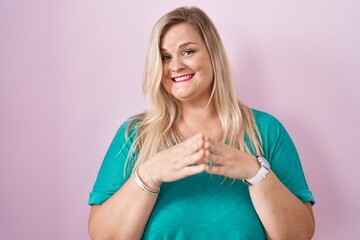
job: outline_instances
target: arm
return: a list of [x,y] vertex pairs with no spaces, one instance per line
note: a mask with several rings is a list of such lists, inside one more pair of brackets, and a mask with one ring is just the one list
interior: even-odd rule
[[[121,236],[121,239],[140,239],[143,233],[145,226],[155,204],[157,197],[150,195],[142,190],[136,183],[133,175],[114,195],[101,205],[93,205],[91,209],[89,220],[89,233],[92,239],[116,239],[116,236]],[[156,189],[150,182],[146,182],[147,186],[151,187],[152,189]],[[144,176],[143,172],[139,170],[139,176]]]
[[[89,233],[92,239],[141,239],[147,222],[158,197],[150,195],[142,190],[137,184],[132,175],[125,183],[113,196],[100,205],[93,205],[91,211],[89,219]],[[149,175],[143,164],[138,169],[138,174],[142,181],[151,189],[158,189],[162,182],[170,182],[204,171],[204,164],[194,165],[195,163],[200,161],[204,156],[204,150],[201,149],[204,143],[204,139],[202,135],[198,135],[180,144],[154,155],[148,162],[148,167]],[[149,178],[150,174],[154,182]]]
[[266,178],[257,184],[249,186],[250,195],[257,213],[263,224],[269,239],[311,239],[313,236],[315,228],[314,218],[312,208],[310,202],[303,203],[283,185],[272,171],[267,174]]
[[[302,203],[292,192],[287,189],[271,170],[267,175],[265,179],[258,183],[249,187],[250,196],[256,211],[265,229],[267,235],[269,239],[311,239],[314,233],[314,219],[310,203]],[[225,144],[217,142],[208,138],[205,144],[206,152],[206,158],[211,162],[217,165],[213,167],[206,166],[205,170],[212,174],[217,174],[236,179],[248,179],[254,176],[259,169],[259,164],[255,157],[247,153],[240,151]]]

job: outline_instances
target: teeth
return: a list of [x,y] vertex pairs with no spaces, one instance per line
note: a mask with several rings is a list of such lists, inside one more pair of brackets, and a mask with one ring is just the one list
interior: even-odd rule
[[188,79],[192,77],[192,75],[185,75],[187,76],[183,76],[178,78],[174,78],[174,79],[176,82],[181,81],[187,80]]

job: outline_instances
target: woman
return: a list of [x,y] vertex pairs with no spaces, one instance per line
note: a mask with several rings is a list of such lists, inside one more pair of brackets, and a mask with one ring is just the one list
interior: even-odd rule
[[182,7],[169,12],[158,21],[153,29],[147,54],[143,86],[149,105],[147,111],[125,121],[118,131],[104,159],[89,201],[92,206],[89,221],[89,233],[93,239],[267,239],[310,239],[314,232],[314,219],[311,205],[315,203],[306,183],[295,147],[283,126],[271,115],[252,109],[237,101],[226,55],[218,32],[209,17],[199,9]]

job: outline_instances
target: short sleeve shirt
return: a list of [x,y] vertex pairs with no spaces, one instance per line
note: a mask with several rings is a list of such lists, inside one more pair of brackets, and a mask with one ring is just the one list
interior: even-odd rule
[[[205,172],[173,182],[163,183],[156,203],[146,226],[142,239],[158,240],[163,239],[194,239],[199,240],[224,239],[266,239],[265,231],[251,201],[248,187],[239,180],[225,179],[221,176],[213,175]],[[254,116],[262,138],[263,144],[264,156],[269,162],[274,173],[291,192],[303,202],[316,203],[306,182],[298,154],[293,142],[282,124],[274,117],[266,113],[253,109]],[[136,125],[131,129],[129,138],[125,137],[126,128],[129,123],[129,119],[122,124],[117,132],[105,156],[89,199],[89,205],[101,204],[113,195],[127,180],[124,174],[124,165],[136,132]]]

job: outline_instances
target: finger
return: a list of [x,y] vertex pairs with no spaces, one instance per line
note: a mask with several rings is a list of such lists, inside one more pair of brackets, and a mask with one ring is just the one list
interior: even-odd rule
[[172,153],[172,158],[178,160],[183,158],[191,154],[197,152],[201,147],[202,149],[204,141],[203,139],[203,135],[198,134],[190,138],[185,141],[180,143],[169,149]]
[[218,155],[221,156],[222,154],[222,152],[224,148],[221,144],[222,143],[219,143],[209,139],[210,140],[205,140],[204,145],[204,149],[208,150],[212,154]]
[[203,143],[204,141],[204,135],[201,133],[199,133],[191,137],[184,142],[186,146],[192,146],[192,145],[197,143],[199,142]]
[[179,167],[184,167],[193,165],[201,161],[205,156],[205,151],[202,149],[199,150],[199,151],[188,156],[183,159],[183,161],[181,161],[181,166]]
[[199,165],[189,166],[182,169],[181,171],[184,176],[185,177],[197,174],[203,172],[205,169],[205,164],[201,164]]
[[206,161],[209,162],[210,162],[217,165],[221,165],[223,162],[223,158],[222,156],[210,153],[207,149],[206,151],[205,156]]
[[223,171],[223,167],[219,166],[210,166],[206,165],[205,167],[205,171],[209,173],[210,174],[222,175]]
[[197,151],[201,148],[203,147],[204,143],[204,138],[203,134],[199,133],[201,134],[194,135],[196,136],[189,138],[191,139],[186,140],[182,146],[184,150],[184,153],[188,155],[189,154],[191,154]]
[[195,164],[197,165],[202,164],[206,164],[208,162],[205,158],[205,156],[203,156],[203,157],[199,159],[199,160],[194,163]]
[[202,149],[199,151],[203,151],[204,153],[202,157],[197,161],[196,160],[195,164],[208,164],[206,163],[210,161],[208,159],[210,152],[207,150]]

